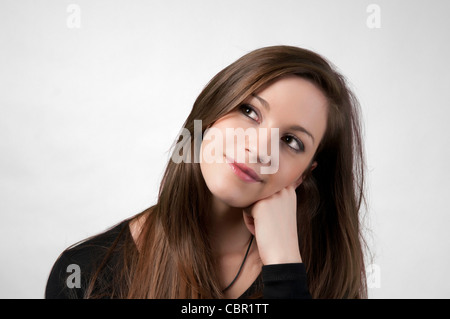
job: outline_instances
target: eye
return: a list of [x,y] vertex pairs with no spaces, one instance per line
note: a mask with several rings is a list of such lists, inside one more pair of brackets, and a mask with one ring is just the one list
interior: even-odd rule
[[[259,118],[257,113],[251,105],[247,104],[242,104],[239,108],[246,116],[251,118],[256,121],[258,121]],[[251,114],[254,113],[254,115],[253,117],[248,114]]]
[[290,147],[296,152],[298,153],[303,152],[305,148],[304,145],[299,139],[292,135],[285,135],[287,136],[283,137],[288,145],[296,145],[294,146],[288,146]]
[[[296,137],[292,135],[287,135],[281,139],[286,139],[286,143],[288,144],[291,149],[298,153],[303,152],[305,148],[303,143]],[[256,121],[259,119],[258,114],[252,106],[248,104],[241,104],[239,108],[244,115]],[[255,114],[251,117],[250,114]]]

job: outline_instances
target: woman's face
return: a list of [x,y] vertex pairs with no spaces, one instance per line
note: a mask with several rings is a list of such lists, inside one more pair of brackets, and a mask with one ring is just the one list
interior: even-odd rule
[[[254,93],[237,108],[213,123],[211,127],[222,134],[211,137],[212,130],[207,131],[203,138],[201,146],[201,156],[200,167],[207,186],[213,195],[231,207],[246,207],[281,190],[290,185],[298,186],[302,181],[302,175],[308,167],[325,132],[327,119],[327,100],[321,91],[312,83],[302,78],[295,76],[289,76],[280,79],[260,91]],[[243,164],[252,169],[259,177],[259,181],[248,181],[236,167],[227,163],[231,160],[241,163],[237,156],[238,152],[244,153],[245,160]],[[267,153],[272,155],[270,151],[274,146],[270,143],[278,143],[278,169],[272,174],[261,174],[261,168],[270,166],[271,162],[267,162]],[[233,130],[240,129],[244,131],[249,129],[258,131],[256,140],[246,137],[245,142],[238,138],[236,142],[226,138],[227,134],[226,129]],[[223,154],[216,154],[216,158],[221,157],[223,161],[208,162],[204,160],[207,155],[206,149],[223,150]],[[276,141],[271,140],[271,132],[272,128],[278,128],[279,135]],[[294,125],[303,128],[299,130],[291,129]],[[234,155],[229,155],[232,148]],[[312,169],[317,164],[313,162]],[[216,137],[223,136],[222,140]],[[261,148],[261,144],[267,147]]]

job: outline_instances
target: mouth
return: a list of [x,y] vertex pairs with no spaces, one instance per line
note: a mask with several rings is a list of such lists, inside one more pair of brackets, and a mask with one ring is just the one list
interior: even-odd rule
[[236,176],[238,177],[245,182],[262,182],[262,180],[255,171],[250,168],[244,164],[242,163],[237,163],[232,159],[226,157],[226,161],[232,169]]

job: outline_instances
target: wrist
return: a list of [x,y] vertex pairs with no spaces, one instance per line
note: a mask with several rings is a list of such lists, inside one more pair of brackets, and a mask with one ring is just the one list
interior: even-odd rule
[[281,257],[267,258],[267,259],[263,261],[263,265],[283,264],[298,263],[302,263],[302,260],[300,255],[296,256],[291,256]]
[[295,249],[291,250],[275,250],[271,253],[266,254],[265,256],[261,256],[261,258],[263,265],[279,264],[298,263],[302,263],[302,260],[301,255],[299,249]]

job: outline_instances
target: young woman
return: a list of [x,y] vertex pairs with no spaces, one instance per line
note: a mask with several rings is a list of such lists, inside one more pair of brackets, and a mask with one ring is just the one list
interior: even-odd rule
[[[321,56],[311,51],[291,46],[273,46],[255,50],[245,55],[217,74],[200,93],[183,127],[193,139],[178,137],[177,146],[189,146],[181,161],[169,160],[160,186],[157,204],[104,232],[65,250],[53,266],[46,288],[47,298],[299,298],[367,298],[364,257],[365,249],[361,226],[360,209],[364,199],[364,163],[358,103],[342,76]],[[259,132],[257,140],[245,139],[239,143],[226,139],[228,129],[253,129]],[[195,135],[194,123],[201,119],[201,135]],[[267,170],[275,160],[277,168],[266,174],[261,173],[264,166]],[[204,160],[213,148],[216,161]],[[235,160],[240,149],[245,161]],[[276,139],[271,133],[275,128],[279,134]]]

